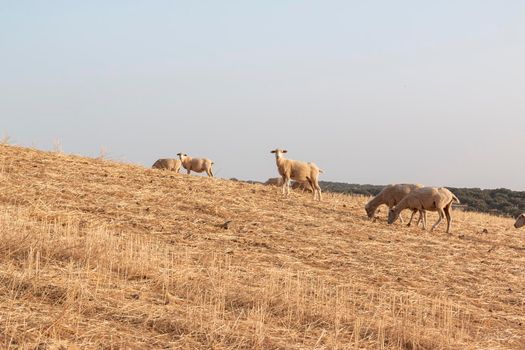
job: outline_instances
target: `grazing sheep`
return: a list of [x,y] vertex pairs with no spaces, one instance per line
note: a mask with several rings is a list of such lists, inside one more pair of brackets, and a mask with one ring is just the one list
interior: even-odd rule
[[[367,215],[370,219],[374,218],[376,211],[379,206],[384,204],[390,209],[400,202],[405,196],[414,190],[425,186],[418,184],[394,184],[392,185],[388,185],[381,190],[381,192],[368,202],[365,206],[365,208]],[[399,216],[401,223],[404,223],[403,217]],[[413,215],[412,215],[408,225],[409,227],[412,221]]]
[[271,151],[271,153],[275,153],[276,162],[279,173],[282,177],[283,182],[281,186],[282,188],[282,193],[288,195],[290,190],[290,180],[292,179],[299,182],[308,182],[313,189],[313,197],[315,201],[316,197],[320,201],[322,200],[321,189],[318,183],[319,172],[324,172],[313,163],[308,163],[300,161],[285,159],[283,155],[287,150],[276,149]]
[[525,213],[523,213],[518,216],[516,221],[514,225],[515,228],[519,228],[523,226],[525,226]]
[[215,163],[209,159],[203,158],[195,158],[189,157],[187,154],[179,153],[178,154],[183,167],[187,170],[187,174],[189,174],[193,171],[199,173],[205,172],[209,177],[213,177],[212,166]]
[[391,224],[395,222],[402,210],[407,209],[412,210],[413,214],[417,211],[419,211],[423,221],[423,229],[426,230],[426,211],[437,211],[439,215],[439,218],[430,231],[433,231],[442,220],[445,215],[447,219],[447,233],[450,233],[451,220],[450,211],[453,202],[459,203],[459,199],[451,192],[445,188],[424,187],[413,191],[406,196],[393,208],[389,210],[388,223]]
[[162,169],[174,171],[178,174],[181,166],[181,161],[178,159],[158,159],[152,166],[153,169]]

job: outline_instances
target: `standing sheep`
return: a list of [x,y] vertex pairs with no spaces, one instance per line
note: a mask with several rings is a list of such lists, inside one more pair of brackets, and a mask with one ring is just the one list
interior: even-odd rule
[[153,169],[162,169],[174,171],[178,174],[181,166],[181,161],[178,159],[158,159],[152,166]]
[[178,154],[183,167],[187,170],[187,174],[189,174],[193,171],[199,173],[205,172],[209,177],[213,177],[212,166],[215,163],[209,159],[205,158],[195,158],[189,157],[187,154],[179,153]]
[[275,153],[277,167],[279,173],[282,177],[283,181],[282,186],[282,193],[288,195],[290,190],[290,180],[292,179],[299,182],[308,182],[313,190],[313,197],[315,201],[316,197],[320,201],[322,200],[321,189],[318,183],[319,172],[324,172],[313,163],[308,163],[284,158],[283,154],[288,152],[286,150],[276,149],[271,151],[271,153]]
[[[390,209],[400,202],[404,197],[414,190],[424,187],[423,185],[417,184],[395,184],[391,185],[388,185],[381,190],[379,194],[372,199],[365,205],[365,209],[368,217],[371,219],[374,217],[376,211],[379,206],[384,204]],[[409,227],[412,221],[413,215],[412,215],[408,224]],[[399,216],[401,223],[404,223],[403,217]]]
[[400,212],[405,209],[410,209],[414,212],[419,211],[420,215],[423,219],[423,229],[426,230],[426,211],[437,211],[439,215],[439,218],[430,230],[433,231],[442,220],[445,215],[447,219],[447,233],[450,233],[451,220],[450,211],[453,202],[459,203],[459,200],[452,192],[445,188],[424,187],[413,191],[406,196],[393,208],[389,210],[388,221],[389,224],[394,223],[399,216]]
[[525,226],[525,213],[523,213],[518,216],[514,225],[515,228],[519,228],[523,226]]

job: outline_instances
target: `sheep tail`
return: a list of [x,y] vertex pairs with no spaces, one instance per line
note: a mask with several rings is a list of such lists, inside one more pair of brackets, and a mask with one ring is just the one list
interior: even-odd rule
[[325,172],[321,169],[319,169],[320,174],[321,173],[323,173]]
[[460,201],[454,194],[452,200],[452,201],[458,203],[459,205]]

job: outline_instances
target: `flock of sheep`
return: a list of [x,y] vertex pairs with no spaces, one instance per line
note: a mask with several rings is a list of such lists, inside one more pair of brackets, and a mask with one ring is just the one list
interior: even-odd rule
[[152,168],[157,169],[164,169],[174,171],[178,173],[182,165],[187,171],[187,174],[189,174],[193,171],[199,173],[206,172],[209,177],[213,177],[212,167],[214,162],[206,158],[194,158],[190,157],[186,154],[178,153],[179,159],[159,159],[153,164]]
[[[445,216],[447,220],[447,233],[450,233],[451,221],[451,208],[453,203],[459,203],[459,199],[447,188],[425,187],[419,184],[395,184],[386,186],[382,191],[365,205],[366,214],[370,219],[374,219],[377,208],[381,205],[385,205],[389,208],[388,217],[388,223],[393,224],[398,218],[404,223],[401,212],[406,209],[411,210],[411,216],[407,226],[411,225],[415,214],[419,212],[418,225],[422,222],[422,227],[426,231],[426,211],[436,211],[440,217],[431,228],[431,232],[440,224]],[[321,189],[318,182],[319,173],[324,173],[315,163],[287,159],[283,156],[288,150],[275,149],[270,152],[275,154],[277,169],[282,178],[276,179],[271,179],[265,183],[280,186],[283,194],[288,195],[290,191],[290,184],[291,180],[295,181],[294,185],[313,191],[313,200],[322,200]],[[200,173],[205,172],[209,177],[213,177],[212,167],[214,162],[206,158],[193,158],[183,153],[177,153],[178,159],[158,159],[151,168],[170,170],[178,173],[181,167],[187,170],[187,174],[194,172]],[[518,216],[514,225],[517,229],[525,225],[525,213]]]

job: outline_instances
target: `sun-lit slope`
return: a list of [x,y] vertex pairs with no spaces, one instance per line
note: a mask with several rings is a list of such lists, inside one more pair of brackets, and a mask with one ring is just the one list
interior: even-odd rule
[[[388,226],[383,218],[373,223],[365,219],[363,206],[367,198],[326,194],[323,203],[313,202],[309,194],[295,193],[284,199],[276,188],[218,179],[181,175],[125,164],[0,145],[0,348],[45,346],[91,348],[218,348],[305,349],[319,348],[418,349],[525,349],[525,231],[514,230],[511,220],[481,214],[453,212],[453,235],[446,235],[444,223],[433,234],[398,224]],[[437,218],[429,213],[429,223]],[[221,226],[231,220],[227,228]]]

